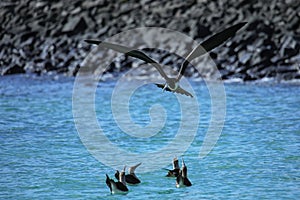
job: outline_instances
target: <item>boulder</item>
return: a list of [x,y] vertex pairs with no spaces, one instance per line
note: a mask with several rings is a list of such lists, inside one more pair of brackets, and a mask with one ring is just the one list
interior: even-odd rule
[[24,68],[16,64],[15,65],[5,68],[4,69],[1,74],[2,75],[7,75],[18,74],[25,73],[25,72]]

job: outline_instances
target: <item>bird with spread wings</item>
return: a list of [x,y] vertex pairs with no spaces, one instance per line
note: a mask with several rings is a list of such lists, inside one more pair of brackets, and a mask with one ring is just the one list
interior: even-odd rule
[[193,95],[187,91],[180,87],[179,82],[184,74],[187,67],[190,62],[195,58],[205,54],[220,45],[227,40],[235,35],[237,31],[247,24],[247,22],[241,22],[230,27],[210,37],[206,40],[201,43],[190,52],[185,59],[180,68],[177,77],[173,78],[167,76],[160,64],[148,56],[140,50],[120,45],[98,40],[88,39],[85,40],[87,43],[99,45],[101,44],[101,47],[109,48],[118,52],[123,53],[128,56],[137,58],[146,62],[150,64],[157,69],[161,76],[165,79],[166,83],[164,84],[155,84],[164,90],[177,93],[183,94],[188,96],[193,97]]

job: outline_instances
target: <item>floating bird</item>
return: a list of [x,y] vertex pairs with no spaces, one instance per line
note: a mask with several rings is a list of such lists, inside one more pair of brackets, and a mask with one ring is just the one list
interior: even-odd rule
[[183,157],[182,160],[182,168],[179,173],[179,174],[176,179],[176,187],[183,187],[188,186],[186,187],[191,186],[192,186],[192,185],[188,178],[187,177],[187,168],[184,162]]
[[112,178],[111,180],[107,174],[106,175],[106,183],[109,188],[110,188],[110,192],[113,194],[118,194],[127,193],[129,191],[126,185],[125,178],[125,171],[126,165],[120,174],[119,172],[119,175],[118,180],[116,183]]
[[[125,175],[125,179],[126,183],[131,184],[138,184],[142,182],[138,179],[138,178],[135,173],[135,169],[142,164],[140,163],[136,164],[138,165],[132,166],[129,168],[128,169],[128,173],[130,173]],[[119,178],[119,171],[117,170],[115,174],[116,179],[118,176]]]
[[173,160],[173,169],[171,169],[173,170],[165,169],[168,170],[168,175],[167,173],[166,177],[177,177],[179,175],[180,169],[178,159],[175,157]]
[[155,84],[159,87],[163,89],[163,91],[168,91],[183,94],[192,97],[194,96],[179,86],[179,82],[185,71],[189,63],[195,58],[205,54],[220,45],[228,39],[234,36],[236,32],[244,26],[248,22],[243,22],[234,25],[214,35],[203,42],[191,51],[185,59],[180,68],[178,74],[176,78],[172,78],[168,77],[164,71],[163,72],[162,66],[144,53],[142,51],[116,44],[101,41],[90,39],[85,40],[87,43],[99,45],[100,43],[102,47],[105,47],[111,49],[129,56],[137,58],[142,60],[153,65],[157,69],[161,76],[165,79],[166,83],[164,84]]

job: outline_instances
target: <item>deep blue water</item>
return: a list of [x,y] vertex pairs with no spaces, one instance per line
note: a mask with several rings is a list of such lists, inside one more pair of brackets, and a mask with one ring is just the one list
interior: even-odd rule
[[[174,179],[164,177],[166,171],[158,168],[155,172],[141,173],[137,170],[137,174],[143,183],[137,186],[129,186],[130,193],[123,195],[111,195],[105,183],[105,174],[113,175],[115,169],[106,166],[93,157],[82,143],[75,126],[72,110],[72,97],[74,78],[60,77],[57,81],[50,77],[43,77],[21,76],[12,76],[0,77],[0,199],[144,199],[148,198],[157,199],[300,199],[300,85],[267,83],[253,84],[231,83],[225,84],[226,94],[226,113],[225,124],[221,136],[212,152],[202,159],[198,157],[199,152],[211,115],[210,111],[211,101],[207,88],[203,82],[191,82],[197,96],[201,112],[199,125],[196,137],[188,149],[183,155],[188,168],[189,178],[194,186],[187,188],[176,188]],[[110,100],[115,82],[102,82],[97,89],[96,102],[96,110],[97,118],[107,137],[116,145],[126,150],[141,154],[150,152],[165,145],[174,137],[179,126],[177,122],[180,110],[176,97],[170,93],[164,92],[152,85],[146,85],[138,89],[133,95],[130,101],[130,113],[133,121],[141,125],[146,125],[150,120],[148,111],[152,104],[159,102],[165,109],[167,118],[165,126],[158,134],[150,138],[135,138],[127,135],[116,124],[110,109]],[[161,167],[171,167],[172,156],[170,159],[170,165]]]

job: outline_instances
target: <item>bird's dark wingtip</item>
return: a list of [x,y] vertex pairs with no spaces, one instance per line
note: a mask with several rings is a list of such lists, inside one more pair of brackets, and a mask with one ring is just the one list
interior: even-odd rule
[[100,45],[98,44],[102,43],[102,41],[91,39],[85,39],[84,41],[90,44]]
[[236,31],[237,31],[247,24],[249,22],[241,22],[237,24],[232,27],[235,27]]
[[237,32],[237,31],[247,24],[249,22],[242,22],[238,23],[227,29],[233,31],[233,33]]

